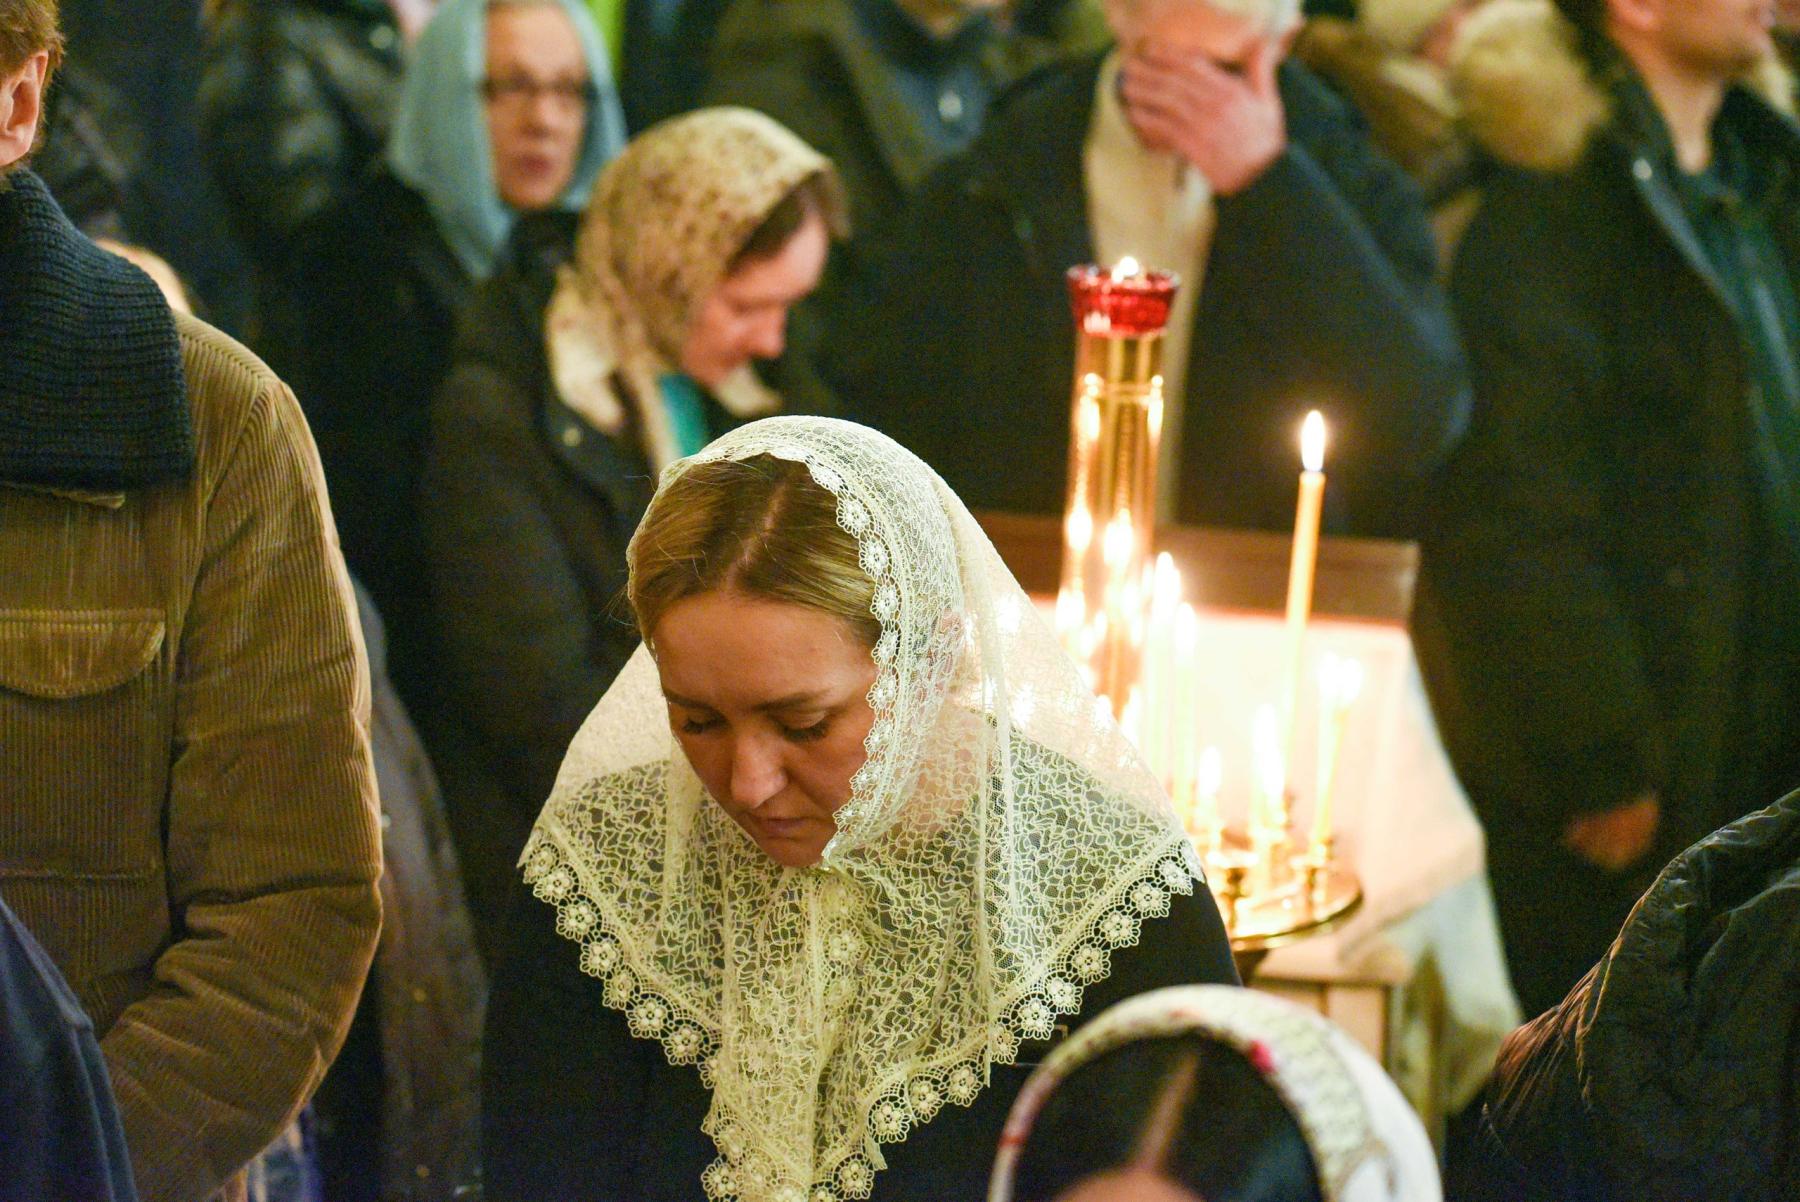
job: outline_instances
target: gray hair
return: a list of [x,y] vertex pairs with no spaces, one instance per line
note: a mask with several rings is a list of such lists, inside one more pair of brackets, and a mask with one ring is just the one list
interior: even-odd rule
[[1271,33],[1284,31],[1301,20],[1301,0],[1102,0],[1108,22],[1117,37],[1134,23],[1142,11],[1156,5],[1179,4],[1201,4],[1229,14],[1263,21]]

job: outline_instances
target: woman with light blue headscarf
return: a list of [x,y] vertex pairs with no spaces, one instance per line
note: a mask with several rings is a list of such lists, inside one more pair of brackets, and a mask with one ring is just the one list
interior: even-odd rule
[[412,48],[387,154],[338,212],[318,230],[309,248],[305,337],[294,382],[308,410],[325,465],[346,558],[374,596],[391,632],[393,677],[411,706],[430,710],[428,612],[416,495],[425,444],[430,400],[450,361],[456,314],[476,285],[506,263],[529,263],[546,278],[572,245],[575,223],[598,172],[623,144],[625,135],[606,49],[585,0],[444,0]]
[[597,173],[625,142],[624,127],[611,77],[610,57],[584,0],[446,0],[419,38],[407,71],[387,158],[394,176],[424,198],[438,230],[471,277],[487,277],[520,212],[550,208],[580,212]]

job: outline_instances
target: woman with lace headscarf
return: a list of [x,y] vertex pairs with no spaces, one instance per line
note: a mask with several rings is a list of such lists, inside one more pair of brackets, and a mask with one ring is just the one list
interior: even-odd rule
[[570,262],[559,273],[511,267],[478,290],[465,315],[453,362],[433,405],[423,516],[435,610],[444,699],[463,729],[459,743],[488,757],[494,804],[467,807],[460,820],[464,859],[489,953],[524,838],[548,794],[569,741],[638,644],[636,633],[617,605],[626,583],[626,543],[649,501],[656,470],[746,419],[797,406],[756,374],[752,361],[781,353],[787,309],[816,284],[841,212],[831,165],[773,120],[742,110],[706,110],[666,122],[638,138],[600,175]]
[[490,1008],[484,1076],[484,1156],[490,1198],[768,1201],[979,1197],[1007,1109],[1034,1062],[1084,1017],[1121,997],[1174,982],[1236,982],[1225,934],[1195,856],[1156,783],[961,503],[929,468],[882,434],[832,419],[780,417],[749,424],[668,468],[630,548],[630,602],[646,640],[577,735],[521,862],[526,883]]
[[1435,1152],[1412,1108],[1378,1064],[1338,1027],[1312,1012],[1277,998],[1241,989],[1191,986],[1162,989],[1130,999],[1101,1014],[1051,1054],[1021,1090],[1009,1117],[986,1197],[991,1202],[1190,1202],[1226,1198],[1242,1202],[1440,1202]]

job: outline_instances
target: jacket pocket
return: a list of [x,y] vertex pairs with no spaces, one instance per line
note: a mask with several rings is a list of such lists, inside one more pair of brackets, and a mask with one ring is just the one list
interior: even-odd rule
[[169,673],[149,670],[164,649],[167,631],[163,612],[154,609],[0,610],[0,777],[11,800],[0,820],[0,875],[139,876],[160,869],[162,799],[167,788],[172,720]]
[[166,630],[162,614],[154,610],[124,609],[81,611],[34,611],[0,610],[0,687],[45,700],[65,700],[106,692],[126,683],[147,668],[163,645]]

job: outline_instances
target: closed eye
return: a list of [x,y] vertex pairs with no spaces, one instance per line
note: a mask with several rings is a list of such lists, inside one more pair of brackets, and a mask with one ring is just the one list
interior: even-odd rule
[[723,719],[716,714],[708,716],[696,716],[690,715],[682,718],[678,724],[678,729],[683,733],[693,735],[705,734],[718,729],[723,725]]
[[831,720],[829,716],[810,726],[798,728],[783,726],[784,736],[792,742],[801,743],[815,741],[823,738],[828,731]]

